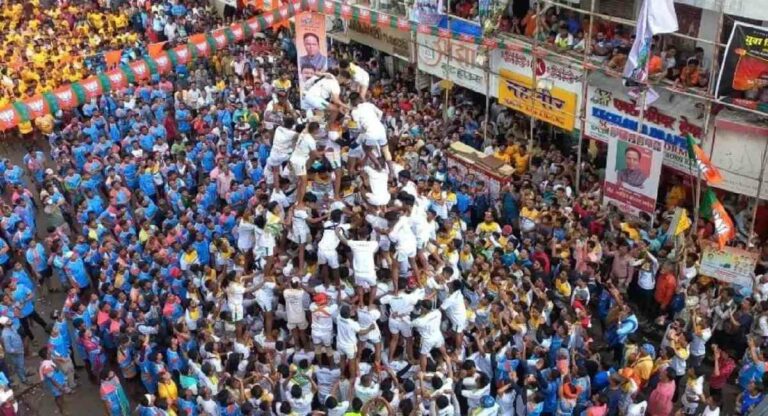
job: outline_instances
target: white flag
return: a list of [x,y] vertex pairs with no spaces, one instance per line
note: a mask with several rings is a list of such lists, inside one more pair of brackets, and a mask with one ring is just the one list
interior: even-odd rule
[[678,23],[673,0],[644,0],[640,11],[638,17],[636,33],[636,37],[629,55],[624,71],[623,76],[638,82],[645,82],[647,79],[647,67],[651,52],[652,36],[657,34],[670,33],[674,32],[678,30]]

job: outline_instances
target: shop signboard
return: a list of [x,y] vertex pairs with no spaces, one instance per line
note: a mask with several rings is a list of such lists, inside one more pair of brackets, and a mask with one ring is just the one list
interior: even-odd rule
[[[477,64],[484,59],[478,59],[478,54],[482,53],[477,45],[460,41],[426,34],[418,32],[417,36],[418,54],[418,69],[425,72],[443,79],[449,80],[460,86],[484,95],[488,93],[487,86],[486,72],[483,66]],[[492,90],[491,95],[496,96],[496,92]]]
[[604,203],[615,205],[625,212],[635,215],[644,212],[652,215],[654,213],[662,164],[664,145],[662,141],[625,129],[617,127],[610,127],[611,138],[608,144],[608,152],[604,186]]
[[705,241],[702,250],[701,264],[699,273],[725,282],[735,284],[746,287],[752,287],[753,283],[753,276],[759,256],[758,252],[752,252],[737,248],[726,246],[721,249],[719,249],[716,243]]
[[348,24],[346,32],[346,36],[348,39],[380,51],[407,61],[412,61],[413,57],[413,51],[410,31],[398,30],[373,26],[360,21],[351,20]]
[[[644,111],[642,127],[639,133],[664,141],[664,165],[688,174],[692,172],[687,148],[686,133],[698,139],[702,138],[705,107],[703,102],[689,97],[674,95],[671,92],[658,88],[660,98]],[[622,85],[621,80],[598,73],[594,73],[589,78],[585,135],[593,139],[608,143],[611,137],[611,127],[618,127],[637,132],[641,111],[639,104],[627,94],[628,89]]]
[[[569,131],[577,127],[575,122],[581,105],[582,79],[584,73],[578,68],[558,63],[552,60],[536,57],[535,69],[532,54],[519,51],[509,51],[497,49],[491,52],[490,65],[492,74],[499,74],[491,78],[491,88],[496,91],[502,104]],[[534,69],[537,89],[533,89]]]

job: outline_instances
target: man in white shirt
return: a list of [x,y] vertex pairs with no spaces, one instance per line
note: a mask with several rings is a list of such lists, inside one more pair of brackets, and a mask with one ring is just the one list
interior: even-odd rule
[[343,229],[339,227],[335,230],[340,241],[347,245],[352,250],[352,267],[357,288],[358,300],[358,304],[362,307],[364,294],[367,290],[369,293],[369,306],[373,306],[373,303],[376,297],[376,284],[377,276],[374,256],[379,247],[379,241],[370,241],[370,235],[367,231],[367,227],[357,230],[359,240],[350,240],[345,237],[343,233]]
[[229,284],[226,289],[228,303],[227,305],[232,317],[233,322],[238,322],[244,318],[244,310],[245,306],[244,295],[252,292],[258,290],[258,286],[245,287],[244,282],[252,280],[255,275],[242,276],[238,273]]
[[336,78],[333,73],[319,73],[303,83],[304,90],[302,94],[301,106],[303,110],[306,110],[308,117],[313,118],[313,111],[323,111],[328,110],[330,115],[331,120],[335,119],[335,115],[342,109],[348,109],[348,106],[340,100],[341,88],[339,82]]
[[345,59],[339,60],[339,67],[341,70],[339,74],[342,83],[346,84],[351,81],[353,84],[352,89],[365,99],[370,82],[370,75],[362,68],[356,64]]
[[463,345],[463,333],[467,326],[467,312],[464,297],[461,291],[462,283],[460,280],[454,280],[448,283],[448,287],[452,293],[440,304],[440,309],[444,311],[448,317],[452,325],[452,329],[455,335],[455,345]]
[[365,155],[373,162],[376,167],[380,166],[378,158],[382,155],[387,163],[391,162],[392,159],[387,144],[386,128],[382,121],[383,113],[380,109],[370,102],[364,102],[360,95],[356,93],[351,93],[350,98],[353,107],[351,113],[352,118],[362,131],[358,139],[364,147]]
[[349,362],[349,370],[350,378],[353,379],[357,377],[357,357],[358,335],[364,335],[373,330],[375,326],[370,326],[364,329],[352,316],[353,308],[347,305],[345,305],[340,308],[339,314],[336,320],[337,326],[336,348],[341,356],[341,367],[344,368]]
[[365,175],[367,185],[370,192],[365,192],[365,197],[368,203],[375,206],[380,207],[386,206],[390,202],[391,196],[388,185],[389,174],[386,169],[380,170],[369,165],[367,165],[362,169],[366,176]]
[[307,181],[307,166],[311,164],[317,157],[317,144],[316,139],[320,133],[320,125],[316,122],[310,122],[302,133],[300,133],[296,144],[290,158],[291,165],[298,181],[296,199],[298,201],[302,200],[306,191]]
[[274,130],[269,155],[266,162],[267,166],[272,169],[273,173],[271,177],[267,177],[268,182],[278,180],[281,166],[288,161],[294,148],[298,133],[293,130],[295,121],[289,117],[283,118],[283,126],[279,126]]
[[394,293],[383,296],[380,300],[381,304],[389,306],[389,318],[388,322],[389,330],[391,335],[390,340],[388,358],[390,362],[394,360],[396,348],[401,335],[405,339],[406,352],[410,360],[414,359],[413,348],[413,338],[410,313],[413,312],[415,305],[421,300],[425,298],[425,292],[423,287],[409,293],[406,289],[408,284],[407,279],[401,278],[395,288]]
[[341,224],[341,220],[343,212],[338,209],[331,211],[329,220],[323,222],[323,233],[317,247],[317,251],[318,259],[317,263],[321,268],[321,275],[324,283],[328,285],[329,268],[337,287],[340,285],[339,268],[339,259],[337,249],[340,242],[336,230],[340,227],[345,230],[349,229],[349,224]]
[[307,345],[306,334],[306,330],[309,326],[306,318],[306,314],[303,305],[303,301],[305,293],[301,286],[301,279],[298,277],[292,277],[290,288],[286,288],[283,292],[283,296],[286,304],[287,326],[288,330],[291,331],[294,338],[295,345],[303,347]]
[[422,371],[426,371],[427,365],[427,358],[433,349],[439,349],[443,356],[447,356],[447,352],[445,348],[445,341],[440,327],[441,325],[442,313],[438,310],[427,311],[427,307],[423,307],[425,312],[419,317],[411,322],[412,327],[418,331],[421,336],[420,359],[420,366]]
[[419,277],[419,268],[416,262],[417,250],[417,246],[416,237],[411,227],[411,222],[409,216],[409,210],[406,205],[401,212],[391,211],[386,213],[385,218],[388,222],[389,226],[389,230],[380,230],[388,235],[391,242],[396,244],[396,256],[391,266],[392,281],[396,281],[399,276],[405,276],[409,274],[409,269],[413,269],[413,274]]
[[324,293],[316,293],[313,298],[314,302],[310,305],[310,309],[312,321],[311,328],[311,335],[312,341],[316,348],[316,354],[319,347],[329,348],[332,346],[333,330],[333,323],[337,315],[338,307],[336,304],[328,304],[328,296]]

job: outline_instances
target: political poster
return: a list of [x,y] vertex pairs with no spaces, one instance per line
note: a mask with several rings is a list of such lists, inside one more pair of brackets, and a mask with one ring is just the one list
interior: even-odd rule
[[758,252],[753,252],[733,247],[726,246],[721,250],[714,242],[706,242],[702,248],[702,255],[699,273],[725,282],[747,287],[753,286],[753,275],[759,256]]
[[726,97],[735,104],[751,108],[758,108],[759,103],[768,86],[768,28],[753,25],[741,22],[735,22],[724,56],[717,85],[716,97]]
[[318,72],[323,72],[327,70],[328,64],[328,56],[326,36],[326,19],[323,14],[311,12],[305,12],[296,16],[295,21],[296,42],[299,76],[300,91],[304,91],[303,86],[304,82],[313,76]]
[[642,212],[653,214],[655,207],[664,151],[664,144],[661,140],[655,139],[623,128],[611,127],[611,139],[608,144],[608,152],[604,186],[604,203],[615,205],[622,211],[634,215],[638,215]]

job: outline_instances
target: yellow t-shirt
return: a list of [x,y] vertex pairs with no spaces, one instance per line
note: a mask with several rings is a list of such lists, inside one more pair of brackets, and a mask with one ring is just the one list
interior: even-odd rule
[[516,154],[514,157],[515,163],[515,167],[516,173],[521,174],[527,172],[528,169],[529,157],[527,154],[525,155]]
[[481,222],[477,227],[477,231],[482,234],[483,233],[489,233],[498,232],[500,228],[500,226],[497,222],[493,221],[491,223]]

